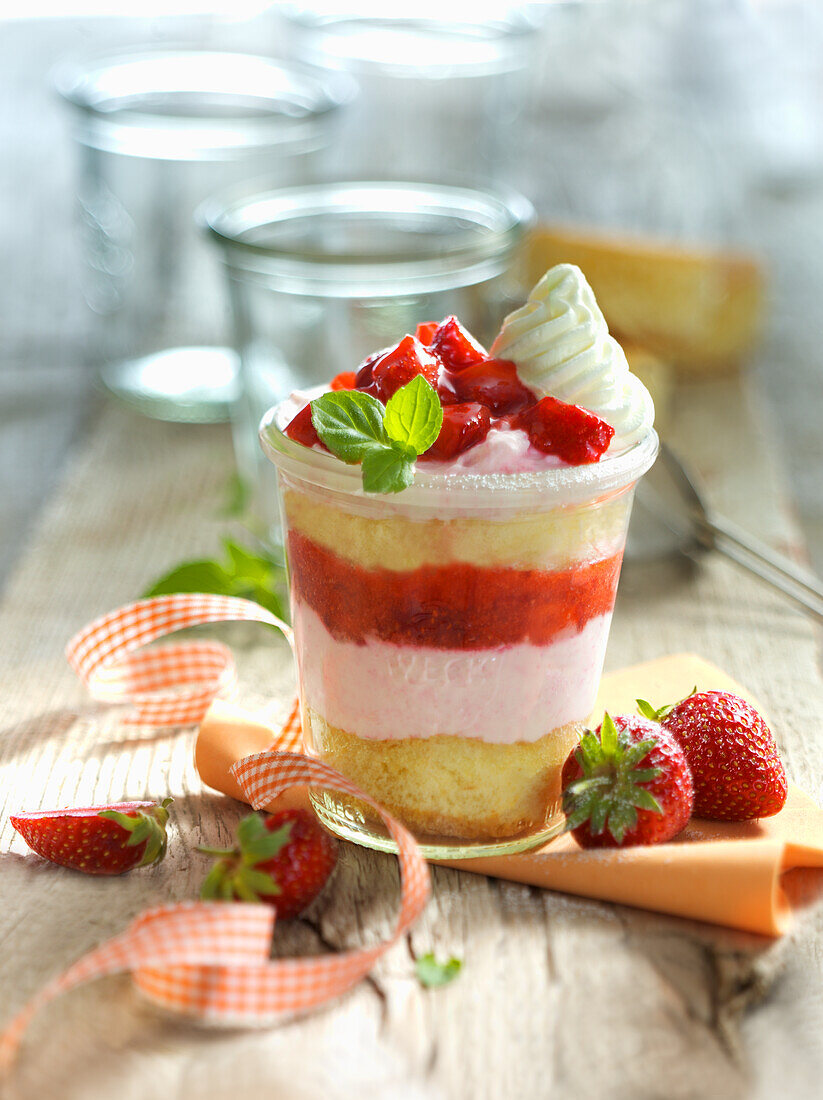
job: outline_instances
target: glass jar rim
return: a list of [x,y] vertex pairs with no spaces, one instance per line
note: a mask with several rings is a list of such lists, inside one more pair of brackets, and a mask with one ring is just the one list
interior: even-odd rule
[[[328,116],[347,104],[358,94],[355,81],[343,73],[328,72],[309,65],[238,51],[179,48],[149,49],[134,48],[59,62],[51,72],[51,85],[66,102],[77,108],[104,148],[112,147],[111,131],[168,135],[193,150],[214,151],[305,143],[310,132],[315,134]],[[197,113],[183,109],[181,96],[197,103]],[[255,108],[244,114],[225,110],[244,103]],[[146,102],[151,98],[165,106],[162,111]]]
[[[536,218],[531,202],[514,190],[502,188],[479,190],[473,187],[415,181],[381,180],[356,180],[285,188],[248,195],[248,188],[225,192],[204,202],[196,214],[202,226],[223,249],[224,261],[232,267],[331,282],[353,275],[363,276],[370,267],[384,281],[388,270],[394,278],[424,276],[433,269],[441,273],[472,265],[504,264]],[[261,231],[278,225],[293,231],[299,219],[367,217],[373,223],[381,218],[403,218],[419,226],[420,218],[455,218],[485,231],[478,233],[455,234],[451,242],[432,232],[432,248],[410,255],[408,251],[299,248],[292,241],[260,243]]]
[[[529,63],[523,47],[536,41],[540,26],[524,11],[491,19],[446,18],[438,15],[415,15],[313,11],[305,5],[285,5],[282,16],[305,36],[299,56],[313,64],[338,71],[346,71],[363,76],[371,72],[387,70],[395,77],[487,76],[522,69]],[[366,51],[324,50],[319,39],[343,41],[347,31],[361,35],[380,31],[416,33],[419,38],[445,43],[460,38],[460,48],[445,59],[442,55],[427,57],[414,50],[412,61],[403,56],[392,56],[389,60]],[[496,48],[496,56],[489,56],[488,47]]]
[[332,455],[307,447],[288,438],[276,424],[276,406],[267,411],[260,424],[259,439],[265,455],[281,472],[335,494],[358,499],[361,504],[378,502],[378,508],[407,513],[430,513],[440,511],[475,513],[490,509],[502,512],[541,511],[598,500],[631,487],[651,466],[657,457],[659,441],[654,428],[626,450],[586,465],[553,467],[544,470],[516,473],[481,474],[462,471],[458,474],[430,473],[418,466],[411,486],[397,494],[368,494],[363,490],[360,465],[347,465]]

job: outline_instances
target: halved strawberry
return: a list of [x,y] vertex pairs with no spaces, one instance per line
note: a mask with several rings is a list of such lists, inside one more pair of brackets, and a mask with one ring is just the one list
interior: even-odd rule
[[615,433],[613,427],[590,411],[576,405],[569,404],[547,395],[535,405],[524,410],[518,417],[518,425],[526,430],[532,444],[544,452],[555,455],[572,465],[579,465],[597,462],[608,447]]
[[420,459],[445,460],[450,459],[484,439],[488,433],[491,419],[488,408],[478,403],[449,404],[443,408],[443,420],[439,435],[432,446],[422,455]]
[[285,434],[291,439],[308,447],[319,445],[326,449],[314,427],[311,416],[311,405],[307,404],[289,423],[285,429]]
[[197,850],[218,857],[203,883],[200,896],[205,899],[260,901],[276,906],[278,918],[289,918],[297,915],[310,904],[323,888],[337,861],[338,847],[336,840],[322,828],[314,814],[304,809],[294,808],[263,817],[255,813],[243,818],[237,828],[237,846],[227,850],[201,848]]
[[361,383],[361,373],[365,377],[366,365],[358,373],[357,388],[372,394],[384,403],[399,389],[407,384],[418,375],[422,375],[436,389],[440,367],[439,360],[418,340],[413,336],[407,334],[396,347],[384,353],[370,366],[371,382],[365,385]]
[[51,862],[89,874],[102,875],[122,874],[138,866],[144,866],[162,859],[166,849],[166,827],[170,797],[158,803],[136,802],[72,809],[19,812],[10,816],[11,823],[36,853]]
[[340,373],[333,378],[330,385],[331,391],[352,390],[356,388],[356,372],[352,371],[348,371]]
[[488,357],[485,350],[467,330],[462,327],[456,317],[452,315],[444,319],[436,328],[429,342],[433,350],[439,355],[447,369],[457,372]]
[[484,358],[449,375],[449,380],[453,386],[459,401],[465,402],[474,401],[485,405],[497,416],[515,412],[535,404],[534,394],[519,380],[514,362],[510,361]]

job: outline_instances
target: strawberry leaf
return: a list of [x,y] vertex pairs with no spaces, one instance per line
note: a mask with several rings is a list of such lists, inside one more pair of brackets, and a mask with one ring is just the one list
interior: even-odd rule
[[201,886],[200,895],[201,900],[215,900],[221,898],[222,894],[222,887],[225,877],[225,864],[221,862],[217,862],[212,867],[206,876]]
[[288,842],[292,827],[291,822],[287,822],[273,832],[266,828],[263,818],[257,814],[251,814],[240,821],[237,830],[237,835],[243,862],[251,866],[271,859],[279,853]]

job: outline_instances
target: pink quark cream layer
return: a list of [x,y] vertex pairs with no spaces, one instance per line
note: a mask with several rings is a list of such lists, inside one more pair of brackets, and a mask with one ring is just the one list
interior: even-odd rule
[[304,703],[318,712],[332,725],[369,740],[423,738],[439,734],[472,737],[491,743],[531,742],[568,723],[585,720],[593,709],[607,643],[611,613],[592,618],[580,632],[569,631],[545,646],[518,644],[492,649],[454,650],[400,645],[368,638],[364,645],[336,639],[329,633],[316,613],[301,602],[294,609],[297,651],[300,656],[300,679]]

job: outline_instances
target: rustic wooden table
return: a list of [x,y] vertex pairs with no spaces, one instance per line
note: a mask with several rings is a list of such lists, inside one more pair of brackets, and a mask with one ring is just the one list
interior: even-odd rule
[[[221,428],[176,427],[142,420],[91,396],[89,319],[79,294],[71,226],[73,163],[64,117],[45,86],[45,73],[57,57],[141,38],[183,37],[180,26],[80,21],[6,24],[0,44],[5,173],[0,179],[2,234],[13,273],[0,297],[3,339],[0,392],[0,575],[11,569],[0,609],[0,1011],[7,1019],[43,982],[149,905],[195,896],[204,870],[193,845],[224,843],[243,808],[201,788],[191,762],[192,730],[134,732],[88,699],[62,659],[65,640],[93,616],[136,597],[150,579],[182,558],[215,551],[226,524],[217,517],[231,463],[229,434]],[[416,928],[349,997],[307,1019],[262,1032],[211,1032],[161,1016],[136,997],[127,978],[108,979],[64,997],[35,1020],[7,1092],[11,1100],[169,1097],[287,1098],[524,1097],[804,1097],[818,1094],[823,1073],[823,913],[813,909],[793,934],[777,942],[435,868],[433,900]],[[823,740],[817,735],[823,695],[814,630],[789,604],[721,560],[710,560],[698,571],[676,560],[625,569],[608,655],[609,667],[693,649],[748,685],[769,708],[792,778],[818,799],[823,793]],[[800,194],[764,193],[740,212],[772,263],[774,319],[756,369],[780,416],[795,489],[807,504],[819,498],[819,337],[812,324],[823,280],[817,243],[823,194],[811,185]],[[683,388],[677,394],[671,440],[701,472],[717,507],[784,552],[803,555],[775,447],[748,383],[721,381]],[[44,864],[28,853],[7,822],[10,809],[143,797],[169,792],[177,799],[169,853],[163,864],[114,881],[92,881]],[[369,942],[389,931],[399,893],[394,859],[346,846],[332,890],[297,924],[277,929],[277,952],[310,952]],[[234,626],[221,632],[238,650],[243,701],[282,714],[293,685],[288,652],[262,628]],[[412,956],[430,950],[464,958],[462,976],[447,988],[425,992],[413,977]],[[202,41],[230,42],[229,27],[202,24]],[[78,445],[68,471],[60,465],[72,437]]]
[[[9,1089],[11,1100],[39,1097],[96,1100],[116,1091],[122,1100],[153,1092],[170,1097],[337,1097],[655,1097],[812,1095],[823,1072],[821,966],[823,911],[813,909],[792,935],[777,944],[723,930],[436,868],[432,901],[418,925],[350,996],[306,1019],[261,1032],[211,1032],[162,1016],[137,998],[127,978],[106,979],[62,998],[36,1018]],[[186,555],[213,550],[226,523],[216,517],[230,460],[228,433],[219,428],[178,427],[142,420],[112,405],[103,408],[11,577],[0,612],[0,757],[3,779],[0,999],[5,1017],[19,1007],[44,981],[149,905],[195,896],[204,870],[193,845],[225,843],[243,807],[203,789],[192,767],[192,730],[136,732],[87,698],[61,658],[65,640],[91,617],[135,597],[153,576]],[[769,708],[792,779],[819,796],[823,744],[817,733],[823,698],[814,633],[808,622],[779,597],[720,559],[697,570],[675,561],[625,568],[608,656],[610,668],[684,649],[699,652],[748,685]],[[672,440],[701,470],[716,505],[782,550],[800,554],[775,458],[744,383],[727,381],[686,387],[678,393]],[[163,864],[113,881],[92,881],[32,857],[7,822],[10,808],[92,803],[167,794],[176,798],[170,850]],[[399,897],[395,859],[346,845],[333,887],[302,920],[276,931],[277,953],[313,952],[366,943],[387,932]],[[292,689],[289,653],[269,632],[245,624],[221,630],[238,651],[244,701],[281,715]],[[412,957],[431,949],[465,959],[462,976],[447,988],[424,991],[413,976]]]

